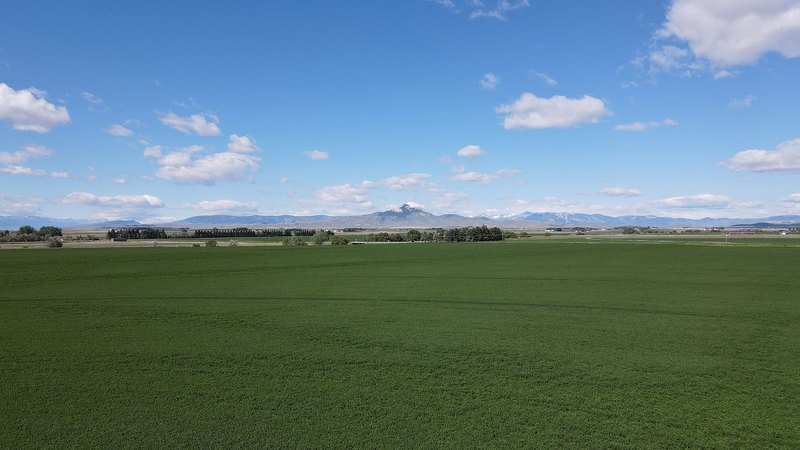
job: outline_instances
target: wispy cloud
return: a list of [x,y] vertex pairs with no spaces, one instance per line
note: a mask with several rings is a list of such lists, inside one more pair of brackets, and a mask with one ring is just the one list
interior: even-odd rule
[[735,98],[727,104],[728,109],[738,109],[747,108],[751,107],[754,102],[758,99],[752,95],[748,95],[741,98]]
[[619,131],[625,131],[640,132],[652,128],[664,126],[669,126],[669,127],[678,125],[678,123],[674,120],[668,118],[660,121],[638,122],[624,124],[615,125],[614,130]]
[[314,160],[326,160],[330,157],[329,156],[328,152],[319,150],[309,150],[311,151],[306,151],[302,153],[309,159]]
[[195,134],[199,136],[218,136],[221,132],[219,126],[219,120],[217,116],[209,114],[195,114],[188,117],[181,117],[171,112],[159,117],[160,121],[167,126],[185,134]]
[[534,68],[528,71],[529,77],[538,79],[551,86],[554,86],[558,84],[558,82],[546,73],[537,71]]
[[495,74],[490,72],[484,75],[479,82],[480,87],[485,90],[494,90],[499,86],[501,82],[500,77]]

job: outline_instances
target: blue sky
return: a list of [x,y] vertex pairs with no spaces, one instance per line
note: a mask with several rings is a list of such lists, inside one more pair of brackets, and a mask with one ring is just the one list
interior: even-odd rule
[[750,217],[800,212],[800,88],[800,0],[742,0],[732,4],[715,0],[631,1],[419,0],[377,2],[328,0],[296,2],[3,2],[0,18],[0,215],[39,215],[66,218],[169,220],[200,214],[356,214],[383,210],[409,201],[435,213],[506,215],[526,211],[590,212],[612,214],[658,214],[688,217]]

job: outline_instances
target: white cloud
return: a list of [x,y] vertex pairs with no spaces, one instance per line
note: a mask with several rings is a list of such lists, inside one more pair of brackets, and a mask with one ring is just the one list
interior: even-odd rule
[[195,134],[201,136],[218,136],[221,132],[218,126],[219,120],[217,116],[206,114],[201,115],[197,114],[186,117],[181,117],[171,112],[160,117],[160,121],[165,125],[186,134]]
[[114,124],[107,128],[106,132],[114,136],[121,137],[126,137],[130,136],[134,134],[134,132],[128,128],[122,125],[118,124]]
[[435,196],[433,200],[432,207],[438,209],[449,209],[453,207],[453,205],[460,203],[468,199],[468,194],[465,192],[444,192]]
[[690,209],[705,208],[709,209],[728,208],[731,204],[731,199],[727,196],[711,194],[697,194],[699,195],[681,196],[667,198],[657,202],[658,205],[669,208],[680,209]]
[[19,164],[27,162],[30,159],[36,158],[36,159],[48,157],[52,155],[52,151],[43,146],[35,145],[31,145],[25,147],[21,150],[12,153],[8,152],[0,152],[0,163],[5,164]]
[[599,191],[598,194],[615,197],[635,197],[641,195],[641,191],[637,189],[633,188],[608,187]]
[[537,71],[532,69],[528,72],[530,77],[539,79],[549,85],[554,86],[558,84],[558,82],[546,73]]
[[243,202],[227,199],[220,199],[222,200],[204,201],[192,203],[188,203],[180,205],[179,208],[195,210],[210,214],[233,213],[241,214],[242,213],[256,213],[258,209],[258,204],[254,202]]
[[255,140],[248,136],[239,136],[235,134],[231,134],[229,137],[229,142],[227,146],[228,151],[238,153],[251,153],[261,151],[261,150],[256,144]]
[[64,171],[53,171],[55,172],[51,172],[50,176],[54,178],[70,178],[70,176],[68,172]]
[[91,104],[96,105],[100,105],[104,103],[102,99],[94,94],[90,92],[81,92],[81,97],[86,101]]
[[34,169],[29,167],[18,165],[10,165],[3,168],[0,168],[0,172],[11,175],[22,175],[35,176],[39,177],[48,175],[46,171],[42,169]]
[[775,172],[800,171],[800,138],[780,143],[776,150],[761,150],[757,149],[745,150],[737,153],[729,160],[724,163],[730,169],[734,171]]
[[629,131],[638,132],[645,131],[646,129],[663,126],[675,126],[679,123],[671,119],[668,118],[661,121],[637,122],[626,124],[622,124],[614,126],[614,130],[619,131]]
[[40,199],[14,196],[8,196],[0,193],[0,215],[40,215],[41,213],[40,204],[44,201]]
[[747,108],[751,107],[757,98],[752,95],[748,95],[742,98],[736,98],[732,100],[728,103],[728,109],[736,109]]
[[0,83],[0,120],[8,120],[14,129],[24,131],[31,131],[39,133],[49,132],[53,127],[70,123],[70,117],[66,108],[62,106],[56,106],[44,99],[42,91],[31,88],[17,91],[4,83]]
[[477,157],[483,155],[485,152],[480,146],[476,145],[468,145],[458,150],[457,154],[461,157]]
[[731,78],[735,77],[736,73],[735,71],[724,70],[720,70],[716,72],[715,72],[713,76],[714,79],[717,80],[722,79]]
[[476,7],[470,14],[470,19],[483,18],[493,18],[502,21],[507,21],[507,13],[522,9],[530,6],[529,1],[527,0],[498,0],[495,2],[493,7],[486,7],[486,0],[472,0],[471,2],[474,7]]
[[155,210],[164,206],[164,204],[160,198],[149,194],[131,195],[100,196],[87,192],[73,192],[61,198],[61,203],[76,205],[84,205],[100,209],[92,215],[93,218],[105,220],[113,220],[117,219],[130,218],[135,215],[146,215]]
[[791,194],[785,198],[784,199],[785,202],[792,203],[800,203],[800,193],[793,193],[795,194]]
[[800,56],[800,4],[795,0],[740,0],[732,1],[710,0],[674,0],[667,15],[667,20],[658,34],[663,38],[671,37],[687,42],[695,56],[711,61],[714,65],[722,67],[751,64],[755,64],[765,53],[776,52],[790,58]]
[[480,87],[485,90],[493,90],[499,85],[501,81],[499,77],[495,74],[490,72],[484,75],[479,82]]
[[432,177],[432,175],[427,173],[408,173],[408,174],[390,177],[382,180],[382,183],[393,190],[410,189],[422,187],[428,184],[426,180]]
[[141,208],[149,208],[162,207],[164,204],[158,197],[146,194],[138,195],[98,196],[94,194],[86,192],[73,192],[62,198],[62,203],[118,207]]
[[688,50],[672,45],[662,45],[654,48],[649,55],[649,60],[652,66],[651,69],[654,71],[674,71],[683,70],[690,74],[692,70],[697,70],[702,68],[694,62],[691,54]]
[[160,145],[151,145],[153,146],[149,146],[144,149],[143,154],[146,157],[151,157],[160,158],[162,155],[162,150]]
[[500,169],[492,173],[484,173],[473,171],[465,172],[452,176],[450,179],[454,181],[487,184],[498,179],[510,177],[522,172],[518,170],[508,169]]
[[325,151],[317,150],[313,150],[309,151],[306,151],[302,153],[308,158],[312,160],[326,160],[329,158],[329,154]]
[[171,182],[186,184],[213,184],[220,181],[238,181],[247,180],[250,173],[259,169],[259,158],[252,155],[232,152],[223,152],[206,155],[193,160],[186,152],[174,152],[167,155],[160,160],[161,166],[156,172],[156,176]]
[[316,199],[326,204],[326,206],[335,207],[343,206],[360,208],[360,209],[372,207],[369,190],[375,186],[371,181],[363,181],[360,185],[347,183],[339,185],[327,186],[322,188],[316,192]]
[[119,177],[117,178],[113,178],[111,181],[116,184],[121,185],[127,184],[127,179],[123,177]]
[[540,98],[530,93],[523,93],[515,102],[509,105],[502,105],[496,109],[497,113],[506,114],[504,118],[504,129],[534,129],[574,127],[584,123],[596,123],[604,116],[610,113],[603,101],[593,97],[586,95],[579,99],[571,99],[564,96],[554,96],[550,98]]

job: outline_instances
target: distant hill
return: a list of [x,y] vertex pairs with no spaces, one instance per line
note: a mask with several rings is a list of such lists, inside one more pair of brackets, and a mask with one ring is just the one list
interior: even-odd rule
[[0,216],[0,229],[16,229],[23,225],[31,225],[37,228],[48,224],[65,228],[82,228],[99,230],[132,226],[155,226],[167,228],[225,228],[238,227],[261,228],[323,228],[327,229],[358,228],[376,229],[385,228],[440,228],[483,225],[516,228],[542,228],[550,226],[611,228],[625,226],[678,227],[729,227],[733,226],[769,228],[792,227],[800,226],[800,215],[786,215],[761,218],[713,218],[693,219],[644,215],[611,216],[599,214],[545,212],[524,212],[516,215],[496,217],[469,217],[456,214],[435,215],[420,208],[405,204],[398,208],[361,215],[343,216],[317,215],[300,216],[288,215],[215,215],[193,216],[178,221],[146,225],[134,220],[124,220],[101,222],[71,219],[59,219],[36,216]]
[[206,215],[202,216],[194,216],[178,221],[170,223],[173,225],[180,226],[190,226],[216,224],[260,225],[273,225],[292,224],[304,221],[317,221],[332,218],[331,216],[322,215],[304,216],[280,215],[275,216],[253,215],[244,216],[224,215]]
[[86,223],[86,221],[71,219],[58,219],[39,216],[0,216],[0,229],[7,230],[15,230],[24,225],[30,225],[36,228],[49,225],[64,228],[68,228],[78,226]]

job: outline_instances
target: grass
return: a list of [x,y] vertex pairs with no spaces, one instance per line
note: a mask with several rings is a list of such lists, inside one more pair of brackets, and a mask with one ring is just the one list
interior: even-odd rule
[[619,244],[528,241],[514,243],[383,245],[351,247],[300,247],[65,249],[0,252],[0,440],[7,447],[297,446],[302,447],[517,447],[521,446],[722,447],[796,446],[800,439],[800,289],[798,248],[778,247]]

